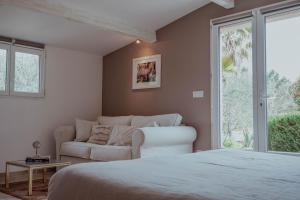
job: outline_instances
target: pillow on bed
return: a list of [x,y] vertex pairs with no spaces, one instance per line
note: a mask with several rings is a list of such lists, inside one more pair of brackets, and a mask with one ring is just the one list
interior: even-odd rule
[[90,121],[78,119],[76,119],[76,136],[75,141],[80,142],[86,142],[89,138],[91,134],[92,126],[98,124],[98,122],[94,121]]
[[132,135],[136,129],[136,127],[130,126],[121,125],[117,125],[113,127],[109,140],[107,143],[109,145],[124,146],[131,145],[132,143]]
[[110,137],[110,135],[112,131],[113,127],[108,125],[94,125],[92,129],[92,131],[91,136],[87,142],[88,143],[90,143],[102,145],[106,145]]

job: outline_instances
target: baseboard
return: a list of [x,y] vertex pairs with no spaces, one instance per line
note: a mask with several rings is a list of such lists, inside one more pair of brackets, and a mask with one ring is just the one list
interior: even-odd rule
[[[27,181],[28,179],[28,172],[27,170],[24,170],[20,171],[10,172],[10,183],[13,183]],[[43,170],[34,170],[33,175],[33,180],[38,180],[43,178]],[[5,173],[0,173],[0,184],[5,184]],[[48,177],[55,173],[55,169],[47,169],[46,176]]]

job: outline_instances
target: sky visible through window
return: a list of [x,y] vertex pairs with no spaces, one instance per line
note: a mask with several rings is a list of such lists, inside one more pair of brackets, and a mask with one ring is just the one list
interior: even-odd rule
[[272,69],[288,79],[293,82],[297,80],[300,76],[300,16],[295,16],[291,18],[286,18],[282,19],[278,17],[278,20],[267,21],[267,28],[266,32],[267,44],[267,49],[266,53],[267,57],[267,62],[268,70]]

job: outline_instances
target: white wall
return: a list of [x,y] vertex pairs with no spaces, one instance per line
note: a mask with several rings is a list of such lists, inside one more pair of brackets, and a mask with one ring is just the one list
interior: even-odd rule
[[34,151],[31,144],[34,140],[38,140],[42,142],[41,154],[55,156],[55,145],[53,135],[53,131],[57,126],[65,124],[73,124],[76,117],[87,119],[94,119],[101,114],[102,96],[102,56],[47,46],[46,49],[47,54],[46,61],[46,79],[45,86],[46,94],[45,98],[0,97],[0,172],[4,172],[5,161],[19,159],[23,159],[27,156],[33,155]]

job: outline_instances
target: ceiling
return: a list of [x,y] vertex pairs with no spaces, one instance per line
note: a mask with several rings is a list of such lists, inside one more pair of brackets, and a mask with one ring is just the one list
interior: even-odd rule
[[0,35],[42,43],[49,45],[65,48],[76,50],[85,51],[91,53],[95,53],[100,55],[104,55],[130,43],[134,41],[134,38],[123,34],[100,30],[99,28],[83,23],[76,22],[71,20],[30,10],[12,6],[0,6]]
[[90,14],[102,16],[112,16],[117,19],[122,19],[126,23],[130,23],[133,27],[137,27],[143,30],[148,31],[155,31],[162,27],[183,16],[209,3],[209,0],[90,0],[86,1],[78,0],[50,0],[54,3],[59,3],[67,7],[71,8],[75,10],[80,10],[89,12]]
[[156,39],[155,31],[164,26],[189,13],[209,3],[211,0],[111,0],[42,0],[0,0],[0,35],[38,42],[44,43],[50,45],[89,52],[101,55],[105,55],[134,41],[137,39],[141,39],[152,42]]

